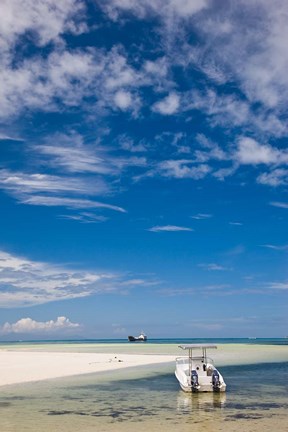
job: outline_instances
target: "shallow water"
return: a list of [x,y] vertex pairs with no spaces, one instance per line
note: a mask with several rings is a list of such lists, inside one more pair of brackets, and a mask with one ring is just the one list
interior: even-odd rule
[[180,390],[174,374],[174,364],[125,369],[120,371],[108,372],[36,383],[9,386],[0,389],[0,398],[1,432],[40,432],[44,431],[67,432],[86,432],[143,431],[148,432],[161,431],[202,432],[235,431],[264,432],[273,429],[283,432],[287,430],[288,418],[287,410],[288,406],[288,363],[266,364],[222,367],[221,371],[224,376],[228,389],[226,394],[186,394]]

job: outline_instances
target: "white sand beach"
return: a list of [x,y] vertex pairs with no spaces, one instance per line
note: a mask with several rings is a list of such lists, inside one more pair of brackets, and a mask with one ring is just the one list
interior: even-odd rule
[[[101,372],[132,367],[174,362],[176,357],[187,354],[174,345],[169,346],[164,344],[160,346],[154,345],[132,346],[132,353],[129,345],[123,348],[123,346],[113,347],[115,351],[111,353],[111,346],[95,345],[93,349],[104,352],[75,352],[75,346],[55,346],[51,345],[42,348],[30,346],[26,348],[12,348],[0,347],[0,386],[28,382],[38,381],[69,376]],[[217,366],[243,364],[281,362],[288,361],[288,346],[229,344],[218,345],[218,349],[210,353]]]
[[101,354],[97,353],[93,354],[89,353],[74,353],[34,352],[0,351],[0,386],[11,384],[36,381],[68,376],[100,372],[130,367],[174,361],[175,356],[143,355],[136,355],[130,354],[122,355]]

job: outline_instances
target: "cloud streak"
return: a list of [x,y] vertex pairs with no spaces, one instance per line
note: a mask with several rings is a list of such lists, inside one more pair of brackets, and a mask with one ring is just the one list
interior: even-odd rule
[[266,244],[261,246],[263,247],[274,250],[280,251],[284,251],[288,250],[288,245],[278,245]]
[[121,275],[110,272],[94,272],[82,270],[75,270],[42,262],[34,261],[13,255],[0,250],[0,307],[4,308],[23,307],[44,304],[50,302],[68,300],[102,294],[127,294],[127,288],[132,289],[136,287],[148,285],[152,282],[149,278],[140,280],[127,275]]
[[192,228],[180,226],[170,225],[165,225],[163,226],[155,226],[148,229],[148,231],[155,232],[172,232],[189,231],[194,231]]
[[197,266],[200,267],[204,269],[204,270],[213,271],[225,271],[229,270],[229,269],[225,267],[215,263],[210,263],[204,264],[206,263],[197,264],[199,265]]

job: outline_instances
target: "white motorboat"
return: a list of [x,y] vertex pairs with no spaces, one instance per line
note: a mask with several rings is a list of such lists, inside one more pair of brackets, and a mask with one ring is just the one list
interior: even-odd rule
[[[188,344],[186,345],[179,345],[180,348],[184,350],[188,350],[188,356],[176,358],[176,366],[175,375],[179,382],[182,389],[186,392],[226,392],[226,385],[222,376],[216,368],[212,359],[207,356],[207,349],[216,349],[217,345],[203,344]],[[199,355],[199,349],[202,354],[203,355]],[[194,351],[198,351],[198,353]]]

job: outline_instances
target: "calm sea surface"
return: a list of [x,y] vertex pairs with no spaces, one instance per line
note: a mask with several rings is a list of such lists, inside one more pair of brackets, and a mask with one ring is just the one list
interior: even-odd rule
[[[44,431],[59,432],[86,432],[143,431],[216,432],[221,431],[230,432],[239,431],[243,432],[288,431],[288,363],[274,363],[221,367],[227,386],[227,394],[186,394],[180,390],[174,374],[174,363],[138,368],[128,368],[118,371],[84,375],[76,377],[57,379],[41,382],[8,386],[0,388],[0,432],[40,432]],[[189,342],[204,342],[204,340],[190,340]]]
[[[288,336],[284,338],[212,338],[176,338],[148,339],[147,344],[157,344],[155,345],[164,344],[176,344],[199,343],[232,344],[230,343],[237,344],[258,344],[281,345],[288,345]],[[92,339],[70,340],[50,340],[24,341],[4,342],[0,342],[0,346],[3,345],[17,346],[35,344],[47,345],[52,344],[66,345],[77,344],[80,346],[84,344],[125,344],[125,345],[129,344],[126,337],[125,339]]]

